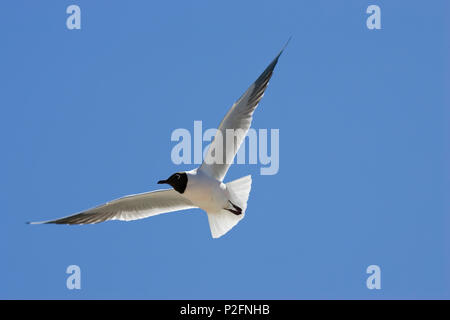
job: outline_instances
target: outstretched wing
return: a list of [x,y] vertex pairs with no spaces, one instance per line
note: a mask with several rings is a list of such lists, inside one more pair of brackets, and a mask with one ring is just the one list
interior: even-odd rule
[[234,104],[228,112],[220,124],[218,130],[214,139],[210,145],[204,160],[200,168],[202,170],[210,176],[220,181],[224,178],[231,164],[251,125],[253,113],[259,102],[263,96],[278,60],[284,49],[284,47],[276,57],[258,78]]
[[112,220],[120,220],[127,221],[140,219],[164,213],[193,208],[196,208],[189,200],[183,197],[173,189],[161,190],[126,196],[106,203],[96,207],[70,216],[50,221],[36,222],[31,222],[31,224],[92,224]]

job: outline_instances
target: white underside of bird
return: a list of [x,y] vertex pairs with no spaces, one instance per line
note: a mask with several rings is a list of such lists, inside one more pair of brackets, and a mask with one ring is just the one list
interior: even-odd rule
[[[251,186],[251,177],[250,175],[226,184],[208,175],[202,170],[196,169],[187,172],[188,182],[185,193],[180,194],[194,205],[208,213],[208,217],[211,233],[214,239],[223,235],[238,223],[244,217]],[[234,214],[225,209],[233,209],[233,204],[243,211],[239,214]]]
[[[218,238],[225,234],[239,222],[245,215],[252,181],[250,175],[227,183],[223,183],[226,174],[235,156],[251,125],[253,113],[264,93],[279,58],[284,48],[259,77],[233,105],[220,124],[215,138],[209,147],[203,163],[200,167],[190,171],[173,174],[169,179],[157,183],[169,183],[173,188],[126,196],[67,217],[54,220],[39,222],[31,222],[31,224],[91,224],[111,220],[120,220],[127,221],[141,219],[164,213],[195,208],[200,208],[207,212],[212,238]],[[231,143],[227,139],[226,130],[235,130],[231,147],[225,147]],[[221,156],[217,157],[217,148],[222,148]],[[220,134],[220,144],[216,143]]]

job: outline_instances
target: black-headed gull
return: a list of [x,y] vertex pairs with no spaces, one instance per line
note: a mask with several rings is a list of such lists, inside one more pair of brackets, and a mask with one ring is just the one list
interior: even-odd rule
[[201,166],[191,171],[175,173],[166,180],[161,180],[157,184],[169,184],[173,189],[158,190],[144,193],[126,196],[106,203],[88,210],[66,217],[54,220],[39,222],[31,222],[31,224],[92,224],[110,220],[120,220],[127,221],[141,219],[164,213],[194,208],[200,208],[207,212],[211,233],[213,238],[221,237],[237,224],[244,216],[251,187],[251,175],[226,183],[222,182],[234,158],[250,127],[253,114],[266,89],[279,58],[287,44],[280,52],[259,77],[233,105],[220,124],[215,137],[210,146]]

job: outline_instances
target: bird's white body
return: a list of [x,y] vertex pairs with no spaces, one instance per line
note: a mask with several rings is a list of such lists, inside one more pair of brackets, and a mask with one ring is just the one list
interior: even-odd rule
[[211,177],[198,168],[187,172],[188,180],[186,191],[180,195],[191,201],[196,206],[208,212],[218,212],[221,210],[230,206],[228,202],[230,199],[230,195],[225,184]]

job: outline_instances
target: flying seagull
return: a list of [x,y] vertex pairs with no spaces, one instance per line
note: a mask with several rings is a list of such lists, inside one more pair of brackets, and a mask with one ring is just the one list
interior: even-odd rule
[[[164,213],[195,208],[202,208],[207,214],[212,237],[219,238],[236,225],[244,216],[247,206],[252,181],[250,175],[241,178],[227,183],[222,183],[235,156],[251,125],[253,114],[263,96],[278,60],[287,44],[284,47],[258,78],[233,105],[220,124],[215,137],[210,146],[201,167],[188,171],[175,173],[165,180],[160,180],[157,184],[168,184],[173,188],[126,196],[64,218],[54,220],[38,222],[31,222],[31,224],[93,224],[110,220],[117,220],[128,221],[140,219]],[[233,135],[226,134],[231,130]]]

